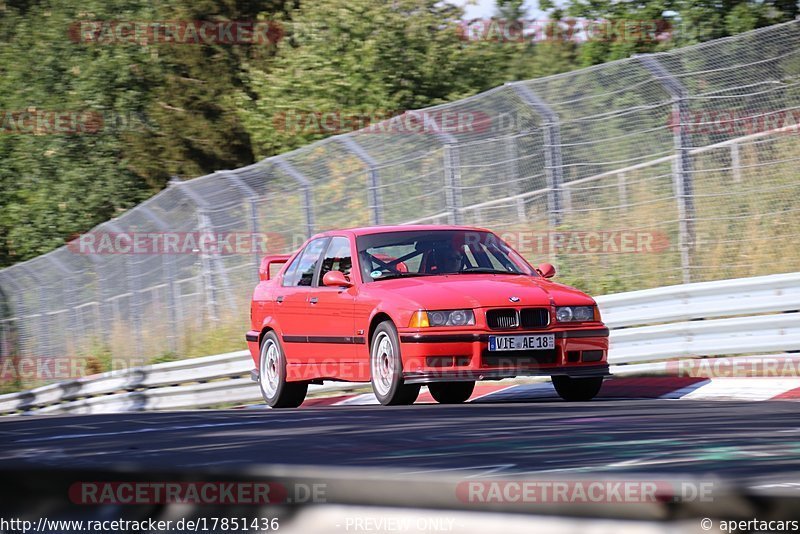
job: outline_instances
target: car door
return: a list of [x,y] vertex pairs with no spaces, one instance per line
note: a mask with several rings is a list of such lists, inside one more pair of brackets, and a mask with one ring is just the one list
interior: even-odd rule
[[315,321],[308,316],[309,312],[308,307],[315,275],[318,269],[318,262],[330,238],[324,237],[310,241],[303,250],[295,258],[282,277],[281,284],[275,291],[275,311],[281,330],[282,342],[288,365],[305,364],[310,356],[308,349],[308,326]]
[[[354,306],[356,291],[354,286],[348,288],[324,286],[322,282],[324,274],[335,269],[350,277],[352,267],[352,247],[350,239],[344,236],[336,236],[331,239],[323,256],[315,282],[315,286],[310,294],[308,317],[314,319],[307,322],[310,354],[325,363],[325,367],[330,367],[332,371],[320,373],[330,375],[339,364],[354,362],[356,344],[365,342],[362,337],[355,336]],[[343,366],[341,372],[348,375],[347,369]],[[338,370],[335,376],[341,375]]]

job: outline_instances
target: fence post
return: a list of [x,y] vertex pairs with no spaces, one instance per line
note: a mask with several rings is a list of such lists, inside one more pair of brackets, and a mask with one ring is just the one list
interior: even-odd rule
[[[512,178],[515,184],[512,190],[519,194],[525,193],[525,184],[522,182],[518,159],[518,154],[516,142],[517,136],[511,136],[505,138],[503,145],[506,162],[507,172]],[[515,201],[517,218],[520,223],[526,222],[526,217],[525,202],[523,198],[517,197]]]
[[[37,356],[47,356],[58,355],[52,350],[53,335],[41,336],[40,332],[54,332],[54,330],[48,323],[47,313],[42,309],[37,309],[32,315],[38,316],[38,328],[32,329],[33,333],[32,335],[36,336]],[[44,306],[41,304],[49,300],[45,298],[44,285],[40,277],[31,269],[27,263],[23,263],[18,268],[22,270],[34,281],[38,295],[39,306]]]
[[[127,254],[122,254],[120,260],[122,265],[125,288],[131,295],[129,303],[130,316],[132,325],[134,351],[140,356],[142,352],[142,343],[141,336],[142,330],[141,295],[139,290],[141,289],[138,284],[133,284],[133,279],[138,277],[134,277],[131,272],[131,266],[130,259],[134,256]],[[106,228],[117,235],[125,233],[121,228],[113,220],[102,224]],[[112,310],[110,316],[118,315],[121,319],[123,315],[119,309],[119,300],[115,303],[111,304]],[[104,285],[109,295],[113,294],[114,280]],[[109,329],[104,333],[110,337],[112,324],[108,323]],[[115,314],[113,308],[116,306],[118,314]],[[113,356],[113,346],[109,345],[108,348],[112,350]]]
[[732,175],[734,183],[741,183],[741,165],[739,145],[738,143],[732,143],[731,146],[731,157]]
[[[230,308],[235,309],[226,275],[218,257],[209,258],[209,254],[200,249],[201,275],[205,291],[204,295],[209,309],[209,319],[216,322],[219,318],[219,304],[218,291],[214,278],[214,271],[218,271],[222,280],[223,292],[227,295]],[[213,227],[207,213],[208,201],[191,189],[190,182],[183,182],[176,178],[170,180],[170,185],[177,187],[180,192],[186,196],[195,204],[198,217],[198,227],[201,235],[211,233]]]
[[543,119],[545,167],[548,191],[548,209],[550,226],[554,228],[559,226],[562,222],[563,206],[562,196],[563,190],[563,166],[561,144],[560,122],[558,116],[545,101],[536,95],[530,88],[519,82],[509,84],[526,105],[532,108]]
[[[22,310],[22,289],[13,278],[14,277],[0,270],[0,319],[2,319],[2,329],[0,329],[0,361],[9,358],[17,357],[21,355],[19,327],[19,320]],[[10,285],[14,286],[14,291],[8,291],[2,280],[7,280]],[[11,304],[10,297],[12,292],[17,303],[16,307]]]
[[676,153],[672,168],[674,189],[676,195],[679,223],[679,244],[681,257],[682,279],[684,283],[691,283],[692,256],[695,242],[695,230],[694,225],[695,215],[693,193],[692,162],[690,152],[692,148],[691,137],[685,122],[689,116],[688,92],[681,82],[667,71],[658,61],[655,54],[645,54],[636,56],[645,68],[653,75],[672,98],[672,108],[673,116],[678,118],[678,128],[673,128],[673,140]]
[[306,227],[307,237],[311,237],[315,232],[315,224],[311,183],[303,174],[298,171],[288,162],[282,159],[276,158],[276,165],[284,172],[298,183],[303,193],[304,210],[306,217]]
[[618,190],[620,207],[626,210],[628,202],[627,185],[627,180],[626,173],[622,172],[618,174]]
[[347,149],[358,157],[368,168],[368,179],[369,199],[372,216],[372,222],[376,225],[381,225],[383,220],[383,206],[380,191],[380,182],[377,167],[377,163],[362,146],[349,136],[345,135],[337,138]]
[[[107,336],[110,336],[112,330],[114,317],[113,306],[109,300],[112,295],[111,286],[107,279],[107,275],[102,274],[101,270],[103,266],[104,260],[100,258],[95,254],[88,254],[89,261],[93,264],[96,278],[99,320],[98,326],[100,330],[100,336],[105,341]],[[110,343],[108,348],[111,348]]]
[[[175,294],[175,279],[177,274],[174,268],[174,257],[163,250],[160,254],[162,267],[164,274],[167,279],[167,303],[170,326],[168,336],[168,348],[173,352],[177,352],[177,341],[176,337],[179,325],[176,299]],[[161,231],[166,233],[170,230],[169,226],[146,205],[140,205],[138,209],[147,218]]]
[[572,192],[570,187],[568,183],[564,183],[566,184],[562,184],[561,193],[562,191],[562,212],[569,213],[572,209]]
[[448,223],[459,225],[463,220],[462,205],[461,174],[460,155],[457,138],[450,133],[445,131],[434,131],[434,135],[442,143],[443,151],[443,160],[445,199],[446,207],[450,214],[448,218]]
[[459,149],[457,144],[444,144],[444,151],[445,196],[448,211],[451,213],[450,219],[452,223],[458,225],[462,224],[463,219],[461,209],[461,185]]
[[69,336],[73,343],[73,350],[77,351],[78,345],[78,334],[81,330],[78,325],[78,319],[77,300],[74,294],[78,288],[75,284],[71,284],[68,277],[74,273],[64,266],[62,262],[55,257],[52,252],[44,255],[44,257],[62,273],[61,282],[61,293],[64,298],[63,305],[70,310],[67,317],[66,326],[69,332],[65,333],[65,337]]
[[[256,201],[259,196],[249,185],[234,172],[230,171],[221,171],[217,173],[231,180],[242,192],[244,197],[248,199],[250,212],[249,216],[252,235],[251,238],[251,245],[255,236],[258,232],[259,227],[258,220],[258,210]],[[260,266],[261,256],[261,252],[254,247],[253,251],[255,266],[255,276],[257,282],[258,280],[258,270]]]

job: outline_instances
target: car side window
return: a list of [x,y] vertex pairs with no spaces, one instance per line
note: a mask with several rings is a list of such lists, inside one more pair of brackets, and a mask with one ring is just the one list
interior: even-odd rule
[[328,247],[322,262],[318,284],[321,284],[322,278],[327,272],[335,270],[341,271],[349,280],[352,264],[350,241],[345,237],[333,237]]
[[312,284],[318,261],[330,238],[319,238],[310,242],[289,268],[284,276],[282,286],[311,286]]
[[296,255],[292,262],[289,265],[286,270],[282,280],[282,286],[290,286],[294,285],[293,278],[295,272],[302,255],[302,251],[300,254]]

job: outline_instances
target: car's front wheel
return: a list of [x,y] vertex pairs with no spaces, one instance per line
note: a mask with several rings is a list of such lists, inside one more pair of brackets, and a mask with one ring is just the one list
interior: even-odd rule
[[373,335],[370,354],[371,382],[375,396],[382,405],[412,405],[419,395],[420,385],[410,385],[403,382],[403,371],[399,340],[396,328],[391,321],[384,321],[378,325]]
[[259,385],[263,398],[268,405],[274,408],[291,408],[300,406],[306,397],[308,382],[286,382],[286,360],[276,334],[271,331],[265,334],[261,346],[259,372]]
[[570,401],[588,401],[594,398],[600,391],[603,381],[603,377],[578,378],[574,378],[567,376],[552,376],[552,382],[557,393],[563,400]]
[[469,399],[474,390],[475,381],[465,381],[463,382],[440,382],[428,384],[428,388],[431,395],[439,404],[457,404],[462,403]]

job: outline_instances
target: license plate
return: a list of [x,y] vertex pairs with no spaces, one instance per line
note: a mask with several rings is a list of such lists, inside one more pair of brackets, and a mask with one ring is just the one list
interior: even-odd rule
[[547,335],[519,335],[489,336],[489,351],[537,350],[546,350],[555,348],[555,338],[552,333]]

